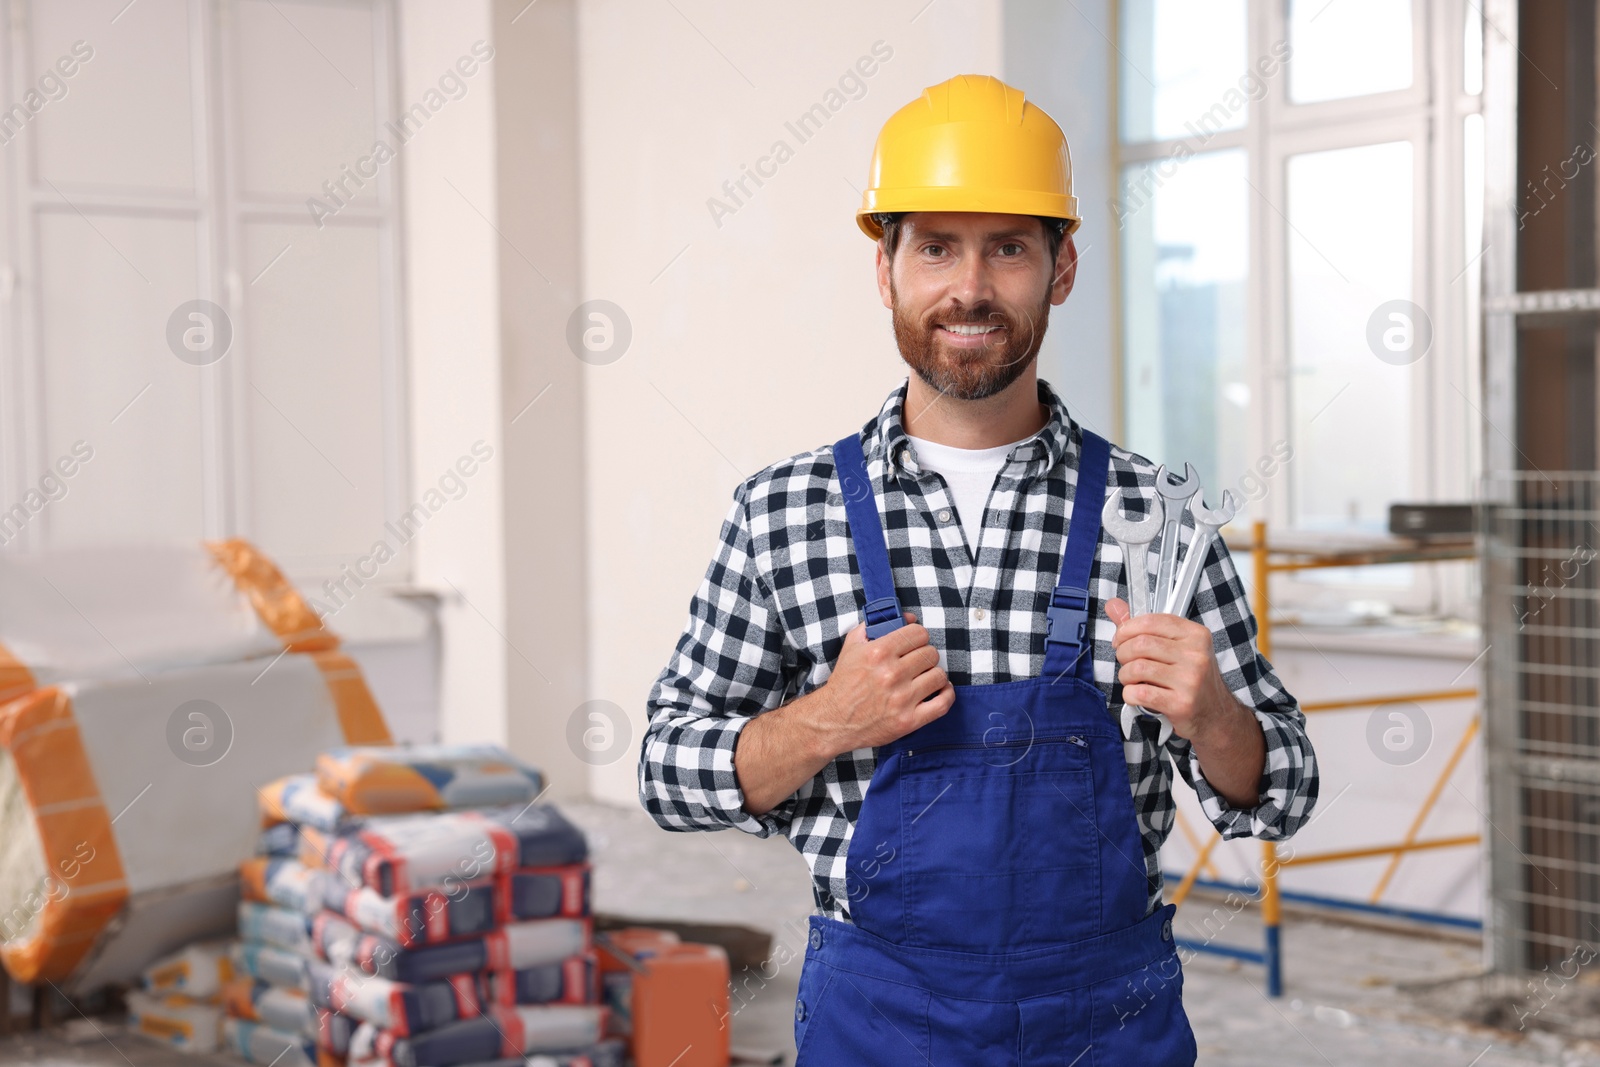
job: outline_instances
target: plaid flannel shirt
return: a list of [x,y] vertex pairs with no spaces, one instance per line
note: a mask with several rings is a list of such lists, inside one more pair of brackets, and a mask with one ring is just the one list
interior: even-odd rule
[[[756,717],[826,683],[846,633],[863,620],[864,597],[832,454],[827,446],[777,462],[739,484],[721,528],[721,543],[690,603],[687,625],[649,695],[638,770],[640,801],[661,827],[676,831],[739,829],[760,837],[783,833],[810,865],[816,908],[827,916],[850,922],[844,858],[876,760],[870,747],[842,753],[773,810],[758,816],[747,813],[734,768],[740,732]],[[994,684],[1038,676],[1044,661],[1046,608],[1056,583],[1076,482],[1083,433],[1049,383],[1037,381],[1050,420],[1035,436],[1014,446],[991,491],[974,560],[943,477],[919,468],[900,416],[908,382],[903,381],[863,430],[863,452],[881,510],[897,593],[945,655],[945,668],[952,684]],[[1195,790],[1206,815],[1224,838],[1288,839],[1309,817],[1318,794],[1318,772],[1303,713],[1254,644],[1257,626],[1227,548],[1213,541],[1189,616],[1211,630],[1219,668],[1235,697],[1254,710],[1265,736],[1265,759],[1255,805],[1235,808],[1209,785],[1188,742],[1174,735],[1164,750],[1155,746],[1156,724],[1146,718],[1124,751],[1141,836],[1151,912],[1162,904],[1159,849],[1174,823],[1173,766]],[[1106,600],[1128,596],[1121,551],[1102,528],[1089,578],[1095,680],[1117,718],[1122,704]],[[1153,489],[1157,465],[1113,444],[1107,485]],[[1193,539],[1193,519],[1185,508],[1180,546]]]

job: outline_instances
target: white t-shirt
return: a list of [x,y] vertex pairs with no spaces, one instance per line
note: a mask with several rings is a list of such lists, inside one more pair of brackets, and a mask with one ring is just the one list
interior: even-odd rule
[[970,555],[976,560],[986,505],[997,475],[1004,465],[1011,450],[1034,435],[1004,445],[983,449],[963,449],[908,435],[914,449],[917,463],[921,468],[936,471],[944,478],[954,499]]

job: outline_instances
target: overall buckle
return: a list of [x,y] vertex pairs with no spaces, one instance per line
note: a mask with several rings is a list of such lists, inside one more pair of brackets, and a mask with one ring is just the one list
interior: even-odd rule
[[873,639],[898,629],[904,624],[904,620],[894,597],[884,597],[868,602],[865,607],[865,617],[868,638]]
[[1088,590],[1083,588],[1059,586],[1053,592],[1052,601],[1047,611],[1047,626],[1046,641],[1060,644],[1081,646],[1085,639],[1088,621]]

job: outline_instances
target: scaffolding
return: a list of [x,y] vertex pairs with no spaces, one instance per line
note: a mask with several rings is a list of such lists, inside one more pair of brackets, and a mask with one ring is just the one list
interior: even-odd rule
[[[1425,822],[1478,733],[1480,721],[1475,711],[1459,734],[1451,754],[1399,842],[1314,853],[1281,855],[1276,842],[1262,841],[1258,886],[1230,883],[1217,879],[1210,857],[1222,837],[1215,833],[1203,846],[1185,821],[1179,827],[1198,854],[1170,898],[1179,906],[1196,887],[1258,897],[1262,915],[1264,945],[1259,951],[1179,937],[1179,947],[1263,965],[1268,996],[1282,996],[1282,905],[1283,901],[1468,929],[1482,929],[1478,920],[1383,904],[1382,899],[1405,855],[1419,851],[1476,846],[1482,842],[1479,834],[1426,838],[1421,835]],[[1434,544],[1389,538],[1362,548],[1326,548],[1275,546],[1268,539],[1266,521],[1255,520],[1249,545],[1253,572],[1253,611],[1258,623],[1257,644],[1261,655],[1270,658],[1272,646],[1270,579],[1276,573],[1389,564],[1472,560],[1479,553],[1469,541]],[[1390,859],[1365,902],[1281,890],[1278,877],[1283,868],[1383,857]],[[1399,704],[1470,700],[1479,696],[1475,686],[1300,703],[1304,714],[1336,713]]]

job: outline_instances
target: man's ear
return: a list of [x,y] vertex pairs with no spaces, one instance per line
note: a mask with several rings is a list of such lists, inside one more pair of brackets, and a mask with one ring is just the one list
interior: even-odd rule
[[890,273],[892,269],[892,260],[886,250],[885,241],[880,238],[876,244],[875,259],[875,269],[877,282],[883,306],[892,310],[894,306],[891,285]]
[[1060,305],[1065,301],[1073,288],[1078,262],[1078,254],[1073,237],[1069,234],[1062,241],[1057,254],[1054,279],[1051,286],[1050,301],[1052,305]]

